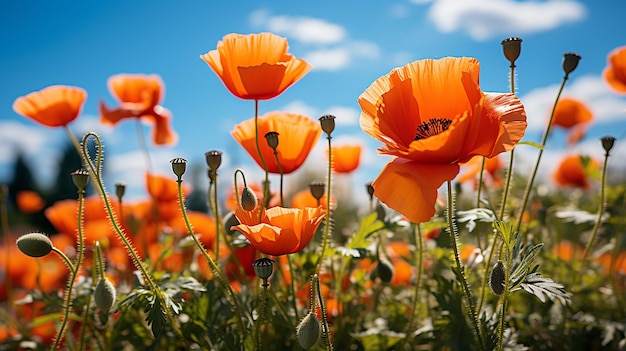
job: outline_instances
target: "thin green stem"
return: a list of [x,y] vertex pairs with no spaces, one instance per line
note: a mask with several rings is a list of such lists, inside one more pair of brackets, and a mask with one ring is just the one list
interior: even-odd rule
[[598,212],[596,221],[590,238],[586,245],[581,261],[582,265],[584,266],[587,258],[592,248],[599,230],[599,228],[602,222],[602,218],[604,213],[605,201],[605,196],[606,178],[608,159],[609,155],[607,151],[604,159],[601,180],[600,196],[600,200]]
[[258,119],[259,105],[259,101],[255,99],[255,115],[254,119],[255,129],[255,143],[259,158],[260,158],[263,168],[265,172],[265,181],[263,185],[263,193],[264,197],[263,202],[263,207],[266,208],[268,207],[270,195],[269,184],[269,173],[268,168],[260,148],[259,140]]
[[504,272],[505,270],[504,288],[503,292],[500,297],[501,305],[502,305],[500,317],[498,325],[498,336],[497,351],[503,351],[503,342],[506,317],[507,306],[508,302],[509,282],[511,262],[511,255],[508,244],[503,241],[501,248],[501,252],[504,251]]
[[321,268],[323,261],[327,248],[330,235],[331,223],[330,213],[331,209],[331,194],[332,160],[331,137],[329,134],[327,138],[328,142],[328,164],[327,173],[326,204],[325,223],[321,254],[317,263],[316,269],[315,271],[318,276],[320,274]]
[[315,286],[316,292],[318,299],[319,304],[322,318],[322,331],[326,341],[326,350],[329,351],[333,350],[333,347],[330,334],[330,330],[328,322],[327,313],[323,297],[321,293],[321,284],[319,279],[319,275],[316,273],[314,276]]
[[[213,181],[213,209],[215,217],[216,234],[215,249],[215,253],[216,261],[220,259],[219,251],[220,253],[220,236],[224,235],[220,227],[221,221],[220,215],[219,213],[218,194],[217,177],[217,173],[215,173]],[[225,237],[225,241],[228,245],[228,242]]]
[[520,231],[523,215],[525,211],[536,176],[547,140],[549,135],[557,104],[560,98],[561,94],[568,79],[568,74],[565,74],[557,94],[548,123],[544,132],[541,142],[541,147],[539,151],[537,159],[530,177],[528,180],[523,197],[522,205],[520,209],[520,213],[518,215],[516,224],[515,229],[516,233]]
[[289,267],[289,270],[291,278],[290,287],[293,306],[296,321],[300,320],[299,319],[299,315],[297,305],[297,299],[295,293],[296,293],[295,286],[295,272],[290,254],[286,255]]
[[198,238],[194,231],[188,218],[184,202],[182,190],[182,179],[177,179],[178,189],[178,196],[181,210],[186,227],[194,242],[208,262],[212,270],[220,282],[222,286],[226,288],[226,291],[233,303],[236,313],[239,318],[236,319],[240,330],[241,340],[243,341],[245,326],[244,328],[243,317],[239,303],[229,283],[213,259],[208,253]]
[[409,321],[407,329],[407,336],[404,342],[407,342],[412,335],[414,327],[415,320],[418,314],[419,295],[420,291],[421,284],[421,280],[423,268],[423,241],[420,224],[412,223],[411,224],[413,230],[414,238],[415,242],[418,247],[416,259],[417,267],[417,274],[413,299],[413,304]]
[[482,192],[484,175],[483,174],[485,169],[486,157],[482,156],[481,159],[481,166],[479,174],[478,187],[477,191],[476,204],[476,208],[479,208],[481,205],[481,194]]
[[256,346],[256,351],[262,351],[261,334],[261,325],[263,322],[266,304],[268,284],[263,284],[261,293],[259,298],[260,304],[257,320],[255,324]]
[[[509,167],[508,165],[506,181],[504,187],[502,196],[499,220],[503,220],[504,215],[506,207],[508,200],[508,196],[513,172],[514,158],[514,153],[515,149],[513,148],[510,152]],[[510,91],[513,95],[515,92],[515,64],[511,62],[510,69]],[[489,262],[487,262],[487,267],[489,266]]]
[[70,271],[71,272],[72,272],[76,269],[74,265],[70,259],[59,249],[53,246],[52,249],[52,251],[56,253],[62,258],[64,262],[67,266]]
[[468,307],[473,326],[480,345],[481,350],[486,350],[485,344],[481,329],[479,325],[479,321],[474,300],[471,294],[464,272],[464,268],[461,264],[456,236],[457,236],[453,215],[454,209],[454,199],[452,191],[452,185],[451,181],[447,181],[448,201],[447,218],[449,233],[450,235],[454,253],[454,257],[456,265],[457,275],[463,291],[468,302]]
[[282,166],[278,157],[278,153],[275,149],[274,153],[275,159],[279,169],[280,177],[280,206],[283,207],[284,207],[283,189],[283,180],[284,176]]
[[[82,154],[89,168],[90,174],[100,193],[104,203],[106,212],[112,225],[113,229],[126,248],[134,264],[144,278],[150,288],[156,295],[165,314],[173,329],[179,337],[184,338],[180,329],[176,323],[169,307],[166,303],[166,299],[162,291],[155,282],[149,272],[148,272],[135,248],[120,226],[118,222],[110,201],[106,192],[100,176],[100,168],[102,160],[102,146],[99,136],[93,132],[87,132],[83,138],[82,149]],[[95,166],[90,159],[86,148],[87,140],[91,137],[95,138],[99,150]]]

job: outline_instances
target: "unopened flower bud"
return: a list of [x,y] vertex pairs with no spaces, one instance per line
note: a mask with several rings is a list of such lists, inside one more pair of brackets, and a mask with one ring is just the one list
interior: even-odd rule
[[96,306],[104,312],[108,313],[115,302],[116,298],[116,291],[115,287],[108,278],[104,278],[99,280],[95,288],[94,295],[94,301]]
[[185,172],[186,168],[187,160],[183,158],[175,158],[170,161],[172,165],[172,169],[174,173],[178,178],[179,181]]
[[384,222],[386,217],[386,210],[384,206],[380,203],[377,203],[375,210],[377,214],[377,219],[382,222]]
[[87,170],[83,169],[79,169],[71,173],[72,179],[72,180],[75,185],[79,190],[79,191],[83,191],[85,188],[88,182],[89,178],[89,173]]
[[212,150],[205,153],[205,156],[207,164],[208,165],[210,170],[215,171],[220,167],[222,160],[222,152],[218,150]]
[[334,130],[335,126],[335,118],[337,118],[333,115],[327,114],[319,118],[322,130],[327,134],[330,139],[331,134]]
[[126,183],[124,182],[117,182],[116,184],[115,182],[116,195],[119,201],[121,201],[125,193],[126,185]]
[[41,233],[33,232],[21,236],[17,239],[16,243],[19,249],[25,254],[31,257],[41,257],[46,255],[51,252],[53,248],[53,244],[48,236]]
[[244,188],[241,195],[241,205],[244,210],[248,211],[252,211],[257,207],[258,201],[256,195],[253,190],[248,187],[244,187]]
[[296,328],[296,333],[298,341],[301,347],[305,349],[309,349],[315,345],[321,337],[321,333],[320,322],[315,313],[309,312],[300,322]]
[[227,234],[231,235],[235,234],[236,231],[231,230],[230,228],[236,226],[240,224],[240,222],[237,218],[234,213],[234,211],[230,211],[225,215],[223,220],[224,222],[224,227],[225,229]]
[[611,149],[613,148],[616,138],[615,138],[611,136],[606,136],[601,138],[602,145],[606,153],[606,156],[608,156]]
[[315,199],[319,201],[323,196],[325,192],[325,183],[318,181],[314,181],[309,184],[310,193]]
[[263,286],[268,286],[267,279],[272,275],[274,262],[273,260],[266,258],[259,258],[252,263],[255,273],[257,277],[263,280]]
[[505,272],[504,265],[502,261],[498,261],[495,265],[490,274],[489,281],[489,285],[491,289],[496,295],[500,295],[504,292],[505,284]]
[[576,69],[577,66],[581,58],[581,56],[577,54],[572,52],[569,52],[564,54],[562,65],[564,71],[566,75],[567,76]]
[[521,51],[521,45],[522,39],[518,37],[509,37],[511,38],[504,39],[501,43],[503,50],[504,55],[509,62],[514,66],[515,62],[520,55]]
[[387,259],[383,257],[380,257],[377,264],[376,269],[378,276],[383,282],[388,283],[392,280],[394,273],[395,270],[393,264]]
[[265,134],[265,136],[268,146],[274,150],[275,152],[279,142],[279,137],[278,139],[279,133],[277,132],[269,132]]

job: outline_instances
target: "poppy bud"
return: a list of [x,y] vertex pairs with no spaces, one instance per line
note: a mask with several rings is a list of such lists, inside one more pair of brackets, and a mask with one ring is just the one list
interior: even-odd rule
[[35,258],[44,256],[51,252],[53,248],[53,244],[48,236],[41,233],[33,232],[21,236],[17,239],[16,243],[19,249],[25,254],[31,257],[35,257]]
[[278,147],[279,139],[278,140],[279,133],[277,132],[269,132],[265,134],[265,136],[266,140],[269,147],[276,151],[277,145]]
[[79,191],[83,191],[86,186],[88,182],[89,177],[89,173],[87,170],[83,169],[79,169],[71,173],[72,178],[73,182],[75,185],[79,190]]
[[371,182],[366,184],[366,189],[369,196],[370,201],[374,200],[373,199],[374,191],[374,187],[373,187]]
[[513,67],[515,63],[521,52],[521,45],[522,39],[517,37],[509,37],[511,38],[504,39],[501,43],[503,49],[504,55],[509,62],[510,62]]
[[315,199],[319,201],[323,196],[325,192],[325,183],[317,181],[314,181],[309,184],[310,191],[312,195]]
[[331,134],[334,130],[335,126],[335,118],[337,118],[333,115],[327,114],[319,118],[322,130],[327,134],[330,139]]
[[272,275],[274,262],[273,260],[266,258],[261,258],[256,260],[252,263],[255,273],[259,278],[263,280],[263,286],[268,286],[267,279]]
[[178,178],[179,181],[184,173],[185,173],[186,169],[187,160],[186,160],[182,158],[175,158],[170,161],[172,165],[172,169],[174,173]]
[[298,341],[303,349],[307,349],[311,348],[317,343],[321,336],[320,322],[315,313],[309,312],[300,322],[296,328],[296,333]]
[[255,209],[258,203],[258,201],[256,195],[253,190],[248,187],[245,187],[242,192],[241,197],[241,205],[243,209],[247,211],[251,211]]
[[563,69],[567,76],[576,69],[577,66],[581,57],[581,56],[577,54],[572,52],[569,52],[564,54],[562,65]]
[[380,257],[377,264],[376,271],[379,277],[383,282],[388,283],[392,280],[394,273],[395,270],[392,263],[387,259],[383,257]]
[[601,139],[602,145],[606,153],[606,156],[608,156],[611,149],[613,148],[616,138],[615,138],[611,136],[606,136],[602,138]]
[[94,295],[94,301],[96,306],[106,313],[108,313],[113,305],[116,299],[116,290],[114,286],[109,279],[105,278],[100,279],[95,288]]
[[126,185],[126,183],[124,182],[117,182],[116,184],[115,182],[116,196],[117,196],[120,203],[125,193]]
[[205,153],[205,156],[208,167],[209,166],[210,170],[215,171],[218,169],[221,164],[222,160],[222,152],[217,150],[212,150]]
[[500,295],[504,292],[505,274],[504,264],[499,260],[495,265],[491,272],[489,279],[489,285],[491,289],[496,295]]
[[231,230],[230,228],[234,226],[236,226],[240,224],[240,222],[235,215],[233,211],[229,211],[224,217],[224,228],[226,228],[226,233],[230,235],[234,235],[236,231]]

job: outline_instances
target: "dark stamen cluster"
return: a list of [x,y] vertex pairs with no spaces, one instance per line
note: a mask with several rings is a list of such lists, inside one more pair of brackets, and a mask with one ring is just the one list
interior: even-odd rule
[[431,118],[428,122],[424,122],[417,127],[417,131],[414,140],[419,140],[423,139],[439,134],[448,129],[452,122],[452,120],[445,118]]

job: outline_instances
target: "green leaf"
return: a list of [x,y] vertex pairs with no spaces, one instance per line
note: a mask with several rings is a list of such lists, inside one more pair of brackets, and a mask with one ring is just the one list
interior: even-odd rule
[[521,288],[527,292],[537,297],[541,302],[546,303],[546,298],[552,300],[558,299],[563,305],[568,304],[571,300],[571,294],[566,291],[563,285],[555,282],[549,278],[542,277],[538,271],[533,273],[529,274],[521,285]]

